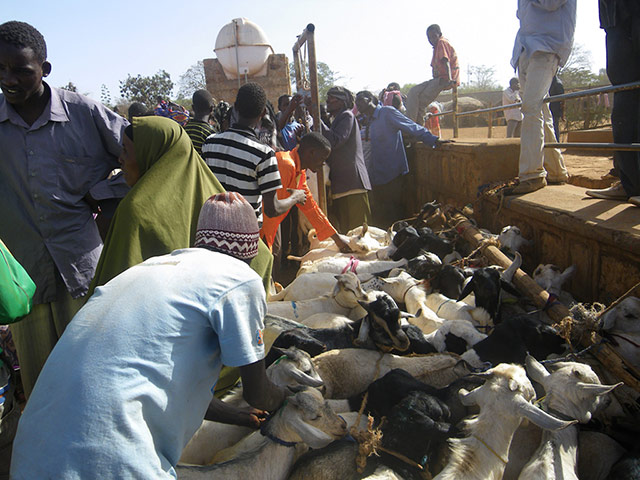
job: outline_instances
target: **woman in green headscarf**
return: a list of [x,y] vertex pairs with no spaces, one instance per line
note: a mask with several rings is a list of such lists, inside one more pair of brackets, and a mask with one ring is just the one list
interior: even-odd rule
[[[177,249],[189,247],[193,244],[198,217],[201,207],[210,196],[225,191],[217,179],[197,153],[184,129],[174,121],[163,117],[134,117],[132,125],[126,128],[123,138],[123,152],[120,158],[126,181],[132,188],[119,205],[111,223],[89,293],[130,267],[142,262],[150,257],[167,254]],[[273,259],[266,246],[260,241],[258,256],[251,261],[251,266],[263,279],[267,291],[270,279]]]

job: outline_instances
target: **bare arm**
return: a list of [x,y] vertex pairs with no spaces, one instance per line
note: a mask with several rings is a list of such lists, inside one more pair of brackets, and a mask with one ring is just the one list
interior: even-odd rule
[[286,213],[295,205],[299,203],[303,205],[306,201],[306,193],[300,189],[287,189],[291,196],[281,199],[277,198],[276,191],[269,192],[263,195],[263,205],[264,213],[268,216],[274,218]]
[[267,378],[264,360],[261,360],[252,364],[240,367],[240,372],[243,384],[243,397],[248,403],[256,408],[274,412],[282,403],[285,397],[286,390],[274,384]]
[[205,414],[205,420],[214,421],[227,424],[245,426],[255,428],[259,428],[261,423],[266,419],[267,411],[257,409],[252,407],[238,408],[221,401],[217,398],[213,397]]

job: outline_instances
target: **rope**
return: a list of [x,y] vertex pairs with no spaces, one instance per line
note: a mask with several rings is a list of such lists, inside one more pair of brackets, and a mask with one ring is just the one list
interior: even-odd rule
[[473,434],[471,436],[476,439],[481,443],[494,455],[505,465],[507,465],[508,461],[504,459],[497,453],[484,441],[479,437]]
[[638,282],[630,289],[624,294],[602,311],[597,314],[597,318],[599,318],[606,313],[615,307],[620,303],[626,298],[630,296],[639,286],[640,288],[640,282]]

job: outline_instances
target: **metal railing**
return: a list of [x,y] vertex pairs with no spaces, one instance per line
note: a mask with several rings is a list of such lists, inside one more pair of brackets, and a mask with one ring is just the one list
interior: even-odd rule
[[[627,84],[598,87],[560,95],[548,96],[542,100],[546,103],[599,95],[605,93],[629,90],[640,88],[640,81],[628,83]],[[457,119],[461,117],[489,113],[489,138],[491,138],[492,117],[492,113],[521,107],[522,103],[518,102],[513,104],[503,105],[464,112],[457,112],[456,109],[434,114],[428,114],[428,116],[438,116],[453,115],[454,119],[454,138],[457,138]],[[453,98],[454,105],[457,105],[457,91],[453,91],[454,100]],[[630,144],[626,147],[631,150],[636,150],[635,144]]]

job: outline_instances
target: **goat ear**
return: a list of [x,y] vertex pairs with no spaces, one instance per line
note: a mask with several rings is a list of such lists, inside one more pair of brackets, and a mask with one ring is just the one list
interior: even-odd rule
[[368,229],[368,225],[366,221],[364,224],[363,222],[362,235],[363,236],[367,233]]
[[546,430],[550,430],[554,431],[563,429],[579,422],[576,420],[564,421],[550,415],[532,404],[519,395],[516,395],[514,400],[522,416],[541,428]]
[[466,297],[471,293],[472,293],[474,284],[473,281],[473,277],[471,277],[471,279],[467,282],[457,300],[458,301],[460,301]]
[[575,265],[571,265],[564,270],[561,275],[562,279],[563,283],[564,282],[573,276],[576,270],[576,266]]
[[593,395],[599,396],[604,395],[610,392],[614,389],[622,384],[622,382],[612,385],[605,385],[585,383],[581,382],[577,382],[576,385],[584,391]]
[[513,392],[518,391],[519,387],[519,386],[518,382],[512,379],[511,378],[508,382],[508,384],[509,390]]
[[546,378],[550,376],[550,375],[544,366],[537,361],[533,356],[527,355],[525,360],[526,370],[529,377],[538,383],[543,385]]

